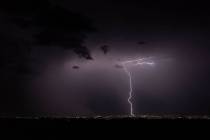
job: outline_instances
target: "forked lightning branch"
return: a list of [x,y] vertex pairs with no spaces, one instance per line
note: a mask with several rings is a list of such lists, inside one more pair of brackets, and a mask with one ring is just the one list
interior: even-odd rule
[[153,66],[155,63],[151,60],[150,59],[152,58],[148,57],[150,58],[144,58],[132,60],[124,61],[122,63],[123,68],[127,75],[128,75],[129,79],[129,90],[130,88],[129,93],[128,102],[130,106],[130,114],[133,118],[135,115],[133,111],[133,104],[131,100],[132,100],[133,89],[132,78],[132,74],[129,70],[130,65],[131,66],[146,65]]

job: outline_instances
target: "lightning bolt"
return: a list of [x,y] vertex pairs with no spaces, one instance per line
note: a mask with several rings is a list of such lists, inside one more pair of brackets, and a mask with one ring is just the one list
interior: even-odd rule
[[155,63],[149,59],[151,59],[151,57],[147,58],[144,58],[132,60],[122,62],[122,65],[125,72],[128,75],[129,79],[129,87],[130,91],[129,92],[129,96],[127,100],[130,105],[130,116],[135,117],[135,115],[133,111],[133,104],[131,100],[132,98],[133,87],[132,82],[132,75],[128,68],[129,64],[133,65],[131,66],[144,65],[148,65],[153,66]]

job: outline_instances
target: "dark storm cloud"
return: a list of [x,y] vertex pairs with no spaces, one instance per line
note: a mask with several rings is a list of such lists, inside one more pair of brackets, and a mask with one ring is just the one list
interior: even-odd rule
[[74,66],[71,68],[75,69],[79,69],[81,67],[77,66]]
[[[22,0],[14,3],[10,1],[4,2],[1,6],[1,18],[3,23],[7,25],[5,29],[10,40],[14,40],[17,45],[25,45],[42,46],[46,47],[57,46],[62,47],[68,49],[73,49],[76,53],[85,58],[90,59],[90,53],[88,49],[82,44],[86,36],[86,34],[94,30],[91,26],[90,20],[85,17],[75,13],[70,12],[70,11],[52,3],[46,0],[42,1],[32,1],[28,2],[27,0]],[[5,34],[1,35],[5,37]]]
[[170,24],[175,26],[177,25],[182,26],[190,23],[190,25],[203,24],[208,21],[209,10],[207,5],[198,3],[178,1],[169,2],[165,1],[140,1],[136,0],[126,1],[108,1],[103,0],[99,1],[93,0],[85,2],[81,0],[82,1],[73,2],[66,0],[61,0],[63,4],[76,11],[85,13],[89,15],[105,26],[108,26],[113,29],[113,25],[119,23],[118,26],[120,27],[125,24],[129,25],[129,28],[132,28],[132,25],[135,28],[139,26],[143,26],[158,27]]
[[[23,94],[12,94],[16,91],[22,91],[22,86],[15,86],[14,91],[9,90],[5,95],[1,94],[1,107],[6,106],[5,110],[16,110],[15,105],[20,104],[23,109],[25,105],[24,99],[34,105],[40,115],[42,111],[54,114],[69,115],[96,115],[129,114],[129,108],[127,100],[129,88],[128,83],[128,78],[120,63],[121,61],[139,57],[152,56],[155,62],[155,67],[151,68],[147,67],[136,67],[130,69],[133,76],[134,90],[134,96],[133,100],[135,113],[141,114],[142,113],[187,113],[208,114],[210,107],[209,68],[210,54],[209,43],[210,30],[209,26],[210,20],[209,16],[210,14],[208,5],[191,2],[189,3],[176,1],[160,2],[142,1],[136,0],[124,1],[92,0],[88,1],[80,0],[75,1],[63,0],[43,1],[30,1],[22,0],[14,3],[8,1],[5,5],[0,3],[1,9],[1,41],[2,45],[11,47],[5,47],[1,52],[1,56],[5,66],[2,74],[9,84],[5,84],[7,89],[11,89],[11,85],[16,85],[14,77],[20,81],[19,77],[23,78],[23,76],[16,73],[17,71],[9,61],[12,61],[21,66],[20,71],[25,72],[25,63],[33,65],[32,71],[41,68],[41,74],[32,76],[34,77],[23,84],[28,89],[27,95]],[[89,20],[81,15],[85,15],[93,20],[93,25],[97,28],[98,32],[88,35],[89,31],[92,31]],[[74,50],[81,58],[92,59],[92,61],[86,61],[74,57],[74,55],[65,50],[67,48]],[[29,51],[31,56],[43,63],[35,62],[32,63],[27,61],[25,55]],[[159,62],[158,58],[165,55],[174,61]],[[4,73],[9,73],[9,71],[16,71],[9,79]],[[8,101],[13,102],[13,105],[6,105]],[[36,48],[27,47],[24,46],[36,46]],[[111,52],[108,47],[103,45],[111,46]],[[18,58],[16,61],[10,58]],[[54,46],[60,46],[59,49]],[[97,48],[101,46],[100,50]]]
[[[60,4],[79,13],[83,13],[94,19],[94,23],[98,28],[99,32],[90,36],[86,43],[92,48],[99,45],[108,44],[112,47],[112,51],[106,55],[112,56],[114,60],[120,59],[120,63],[124,59],[130,59],[142,56],[155,56],[160,57],[166,55],[174,61],[164,62],[156,62],[154,57],[156,65],[154,68],[141,67],[131,69],[134,76],[134,94],[135,98],[133,98],[136,113],[179,113],[198,113],[208,114],[210,106],[209,101],[209,88],[208,84],[209,78],[209,60],[210,53],[209,46],[210,20],[209,16],[210,14],[208,5],[204,3],[177,1],[139,1],[135,0],[127,1],[98,1],[94,0],[90,1],[80,1],[74,2],[63,0]],[[112,107],[104,105],[104,101],[109,103],[108,99],[115,98],[116,91],[111,89],[106,92],[102,92],[100,96],[96,95],[90,97],[95,99],[90,102],[101,102],[100,107],[91,106],[90,110],[101,113],[110,111]],[[108,72],[113,77],[112,80],[105,76],[104,79],[112,81],[116,80],[116,74],[122,69],[118,69],[118,64],[110,65],[118,72],[114,73]],[[106,64],[104,61],[98,58],[100,55],[96,52],[96,60],[97,65],[91,67],[94,69],[99,68]],[[128,92],[128,87],[122,89],[117,92],[121,93]],[[105,85],[108,86],[112,82],[102,82],[101,86]],[[113,84],[116,86],[121,85],[124,80]],[[107,63],[112,63],[112,61],[108,61]],[[140,39],[140,44],[137,43]],[[95,85],[97,82],[93,82]]]
[[[40,0],[26,1],[28,0],[12,1],[9,0],[0,2],[0,18],[1,20],[0,25],[1,33],[0,31],[1,40],[0,38],[1,48],[0,54],[1,58],[1,76],[2,74],[1,83],[1,114],[20,114],[27,115],[27,111],[32,112],[34,111],[30,108],[32,104],[24,105],[26,103],[31,101],[26,100],[31,97],[26,89],[30,88],[29,87],[27,80],[32,79],[44,71],[43,70],[46,64],[53,60],[55,62],[60,60],[65,57],[65,50],[71,49],[82,58],[91,59],[91,54],[87,47],[83,45],[87,34],[94,30],[89,19],[79,14],[74,13],[47,0]],[[57,49],[57,54],[54,53],[53,59],[49,60],[49,56]],[[45,54],[44,58],[42,54]]]
[[138,43],[139,45],[143,45],[148,44],[144,41],[139,41]]
[[102,53],[107,54],[109,52],[110,48],[108,45],[104,45],[99,48],[104,52]]

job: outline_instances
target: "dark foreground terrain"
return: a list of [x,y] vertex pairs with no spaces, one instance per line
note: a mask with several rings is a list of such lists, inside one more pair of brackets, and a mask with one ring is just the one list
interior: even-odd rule
[[79,121],[93,121],[91,120],[99,121],[103,121],[120,120],[210,120],[210,116],[191,116],[167,115],[163,116],[153,115],[139,115],[132,117],[134,116],[129,116],[125,115],[127,116],[102,116],[86,117],[80,116],[82,117],[0,117],[1,122],[2,121],[6,121],[10,122],[15,121],[21,122],[28,121],[48,121],[60,121],[64,122]]
[[199,121],[210,122],[210,117],[208,116],[162,116],[142,115],[141,115],[133,117],[129,116],[103,116],[87,117],[0,117],[0,121],[1,127],[8,127],[12,126],[23,127],[29,128],[28,127],[47,127],[68,126],[79,126],[79,124],[89,124],[94,127],[94,124],[99,125],[119,125],[125,125],[126,123],[131,124],[138,125],[142,126],[144,124],[148,125],[147,124],[151,122],[155,124],[156,123],[160,123],[162,126],[162,122],[171,122],[176,124],[176,122],[201,122]]
[[[107,132],[111,132],[115,133],[116,130],[120,130],[120,134],[126,134],[130,135],[129,131],[132,131],[132,133],[137,130],[140,132],[149,132],[154,131],[156,132],[160,130],[165,133],[165,130],[170,131],[177,133],[177,130],[182,132],[186,132],[186,130],[192,129],[196,132],[202,128],[206,130],[210,127],[210,116],[159,116],[143,115],[134,117],[126,116],[109,116],[103,117],[99,116],[91,117],[0,117],[0,126],[2,130],[5,130],[10,133],[11,131],[15,130],[15,132],[20,131],[23,135],[28,134],[27,131],[31,131],[35,134],[40,131],[45,134],[47,131],[51,135],[60,131],[64,134],[63,128],[67,130],[67,134],[70,136],[82,131],[86,132],[91,131],[90,136],[95,135],[96,131],[102,132],[107,134]],[[79,135],[75,135],[78,137]],[[205,127],[202,126],[205,125]]]

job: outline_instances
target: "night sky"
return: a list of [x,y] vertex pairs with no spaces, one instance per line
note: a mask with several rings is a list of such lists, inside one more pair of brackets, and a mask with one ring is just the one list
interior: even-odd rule
[[132,77],[133,89],[132,98],[134,113],[138,115],[150,114],[157,115],[169,114],[167,115],[210,115],[210,88],[209,84],[210,76],[210,11],[208,5],[204,3],[200,3],[172,1],[146,1],[134,0],[124,1],[90,0],[86,1],[82,0],[73,1],[65,0],[33,0],[29,2],[25,0],[20,0],[14,3],[8,0],[8,2],[2,2],[0,7],[1,65],[1,83],[2,87],[0,91],[0,115],[5,116],[9,115],[16,116],[64,116],[129,115],[130,111],[130,107],[127,100],[129,95],[129,78],[122,66],[122,62],[139,58],[150,58],[156,64],[152,67],[147,65],[129,66]]

